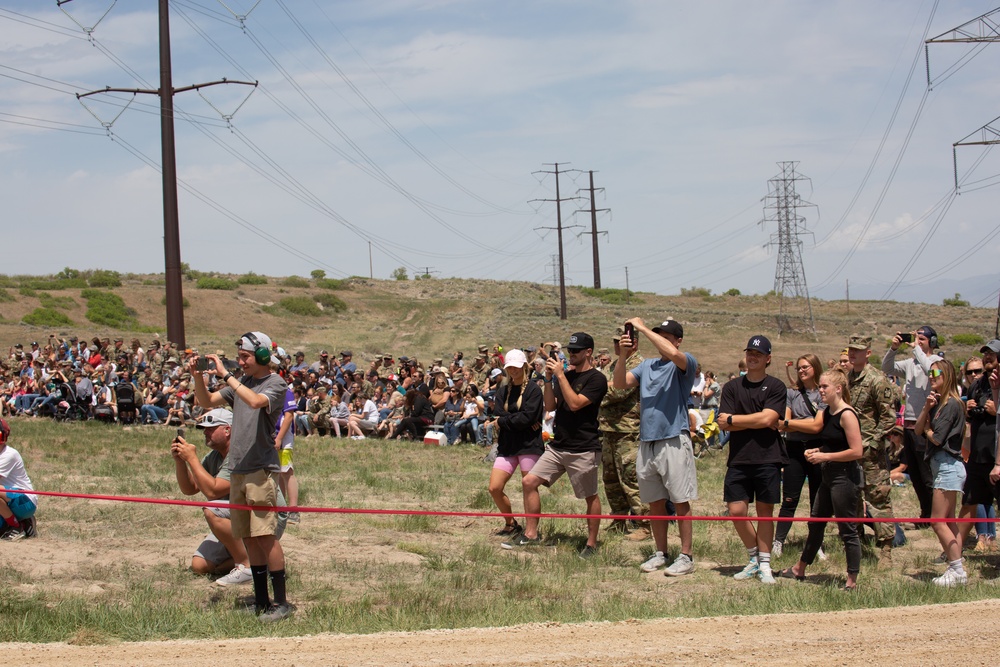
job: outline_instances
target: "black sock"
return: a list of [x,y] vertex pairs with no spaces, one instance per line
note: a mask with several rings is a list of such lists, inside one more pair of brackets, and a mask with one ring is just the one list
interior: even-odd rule
[[277,605],[282,605],[287,603],[286,596],[286,586],[285,571],[283,568],[282,570],[270,572],[271,581],[273,590],[274,602]]
[[258,612],[266,611],[270,606],[270,601],[268,595],[267,577],[268,571],[266,565],[251,565],[251,572],[253,579],[255,605]]

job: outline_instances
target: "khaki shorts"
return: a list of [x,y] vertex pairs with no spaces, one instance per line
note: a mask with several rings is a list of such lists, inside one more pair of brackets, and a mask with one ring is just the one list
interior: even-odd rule
[[[278,505],[278,491],[277,472],[259,470],[245,475],[235,473],[231,475],[230,502],[234,505],[265,506],[269,508]],[[273,536],[277,534],[278,524],[278,511],[264,509],[251,511],[233,508],[231,512],[231,527],[234,538],[240,539],[251,537]]]
[[584,499],[598,494],[599,467],[601,460],[601,452],[568,452],[555,450],[547,447],[544,453],[532,467],[529,473],[542,479],[546,486],[550,486],[564,474],[568,474],[576,498]]
[[641,500],[646,503],[650,503],[668,499],[674,503],[686,503],[697,499],[697,477],[691,439],[686,431],[670,439],[640,442],[636,465],[638,486]]

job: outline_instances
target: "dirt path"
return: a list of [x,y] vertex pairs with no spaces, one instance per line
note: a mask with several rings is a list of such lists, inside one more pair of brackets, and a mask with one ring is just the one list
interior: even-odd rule
[[589,665],[596,666],[766,664],[770,667],[867,663],[872,664],[942,665],[955,662],[957,649],[964,665],[995,664],[996,637],[1000,635],[1000,599],[960,604],[866,610],[820,614],[775,615],[582,624],[536,624],[497,629],[448,630],[368,635],[324,635],[299,638],[153,642],[99,646],[71,646],[64,644],[3,644],[6,655],[16,655],[19,665],[182,666],[186,667],[255,664],[308,666],[319,665],[437,666]]

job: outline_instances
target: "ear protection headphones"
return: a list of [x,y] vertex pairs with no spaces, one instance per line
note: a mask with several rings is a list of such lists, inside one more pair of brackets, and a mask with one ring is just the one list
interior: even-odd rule
[[5,444],[7,441],[9,436],[10,430],[9,426],[5,420],[0,419],[0,444]]
[[929,333],[931,334],[928,336],[929,347],[932,351],[940,348],[938,338],[934,329],[930,327],[925,325],[918,330],[918,333],[924,334],[925,336]]
[[242,350],[242,343],[243,339],[248,340],[254,347],[253,352],[256,363],[260,365],[265,366],[269,364],[271,359],[271,350],[261,344],[258,338],[251,331],[242,335],[240,340],[237,344]]

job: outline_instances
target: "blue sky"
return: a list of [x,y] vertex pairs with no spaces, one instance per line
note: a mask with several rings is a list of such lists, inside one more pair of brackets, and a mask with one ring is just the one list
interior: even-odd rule
[[[306,275],[318,267],[331,276],[368,275],[371,241],[375,276],[385,278],[398,266],[434,275],[550,282],[556,248],[554,204],[528,201],[555,197],[554,179],[531,173],[566,163],[560,186],[563,198],[587,187],[586,170],[594,170],[598,207],[612,209],[598,218],[603,286],[624,287],[627,266],[631,289],[671,294],[686,286],[764,293],[773,287],[776,253],[765,248],[773,228],[757,224],[778,162],[794,160],[804,176],[797,193],[817,207],[801,211],[814,235],[804,239],[803,256],[811,292],[840,299],[849,278],[852,297],[936,301],[957,291],[983,306],[996,303],[998,238],[993,237],[1000,160],[982,147],[959,148],[960,196],[948,198],[953,186],[952,144],[1000,115],[996,68],[1000,46],[934,45],[929,52],[934,87],[928,94],[921,44],[925,30],[934,37],[996,7],[984,2],[593,2],[483,2],[471,0],[344,2],[313,0],[172,0],[173,84],[178,87],[220,79],[260,81],[252,96],[244,86],[220,86],[176,96],[182,259],[198,270]],[[66,267],[163,271],[158,98],[117,94],[88,97],[83,107],[72,94],[105,87],[158,87],[156,3],[117,2],[109,0],[74,0],[59,10],[52,2],[5,0],[0,5],[0,138],[6,176],[0,184],[6,230],[24,241],[25,252],[7,252],[4,273],[48,273]],[[592,284],[591,240],[578,228],[564,234],[569,284]],[[584,202],[564,202],[564,225],[590,225]]]

